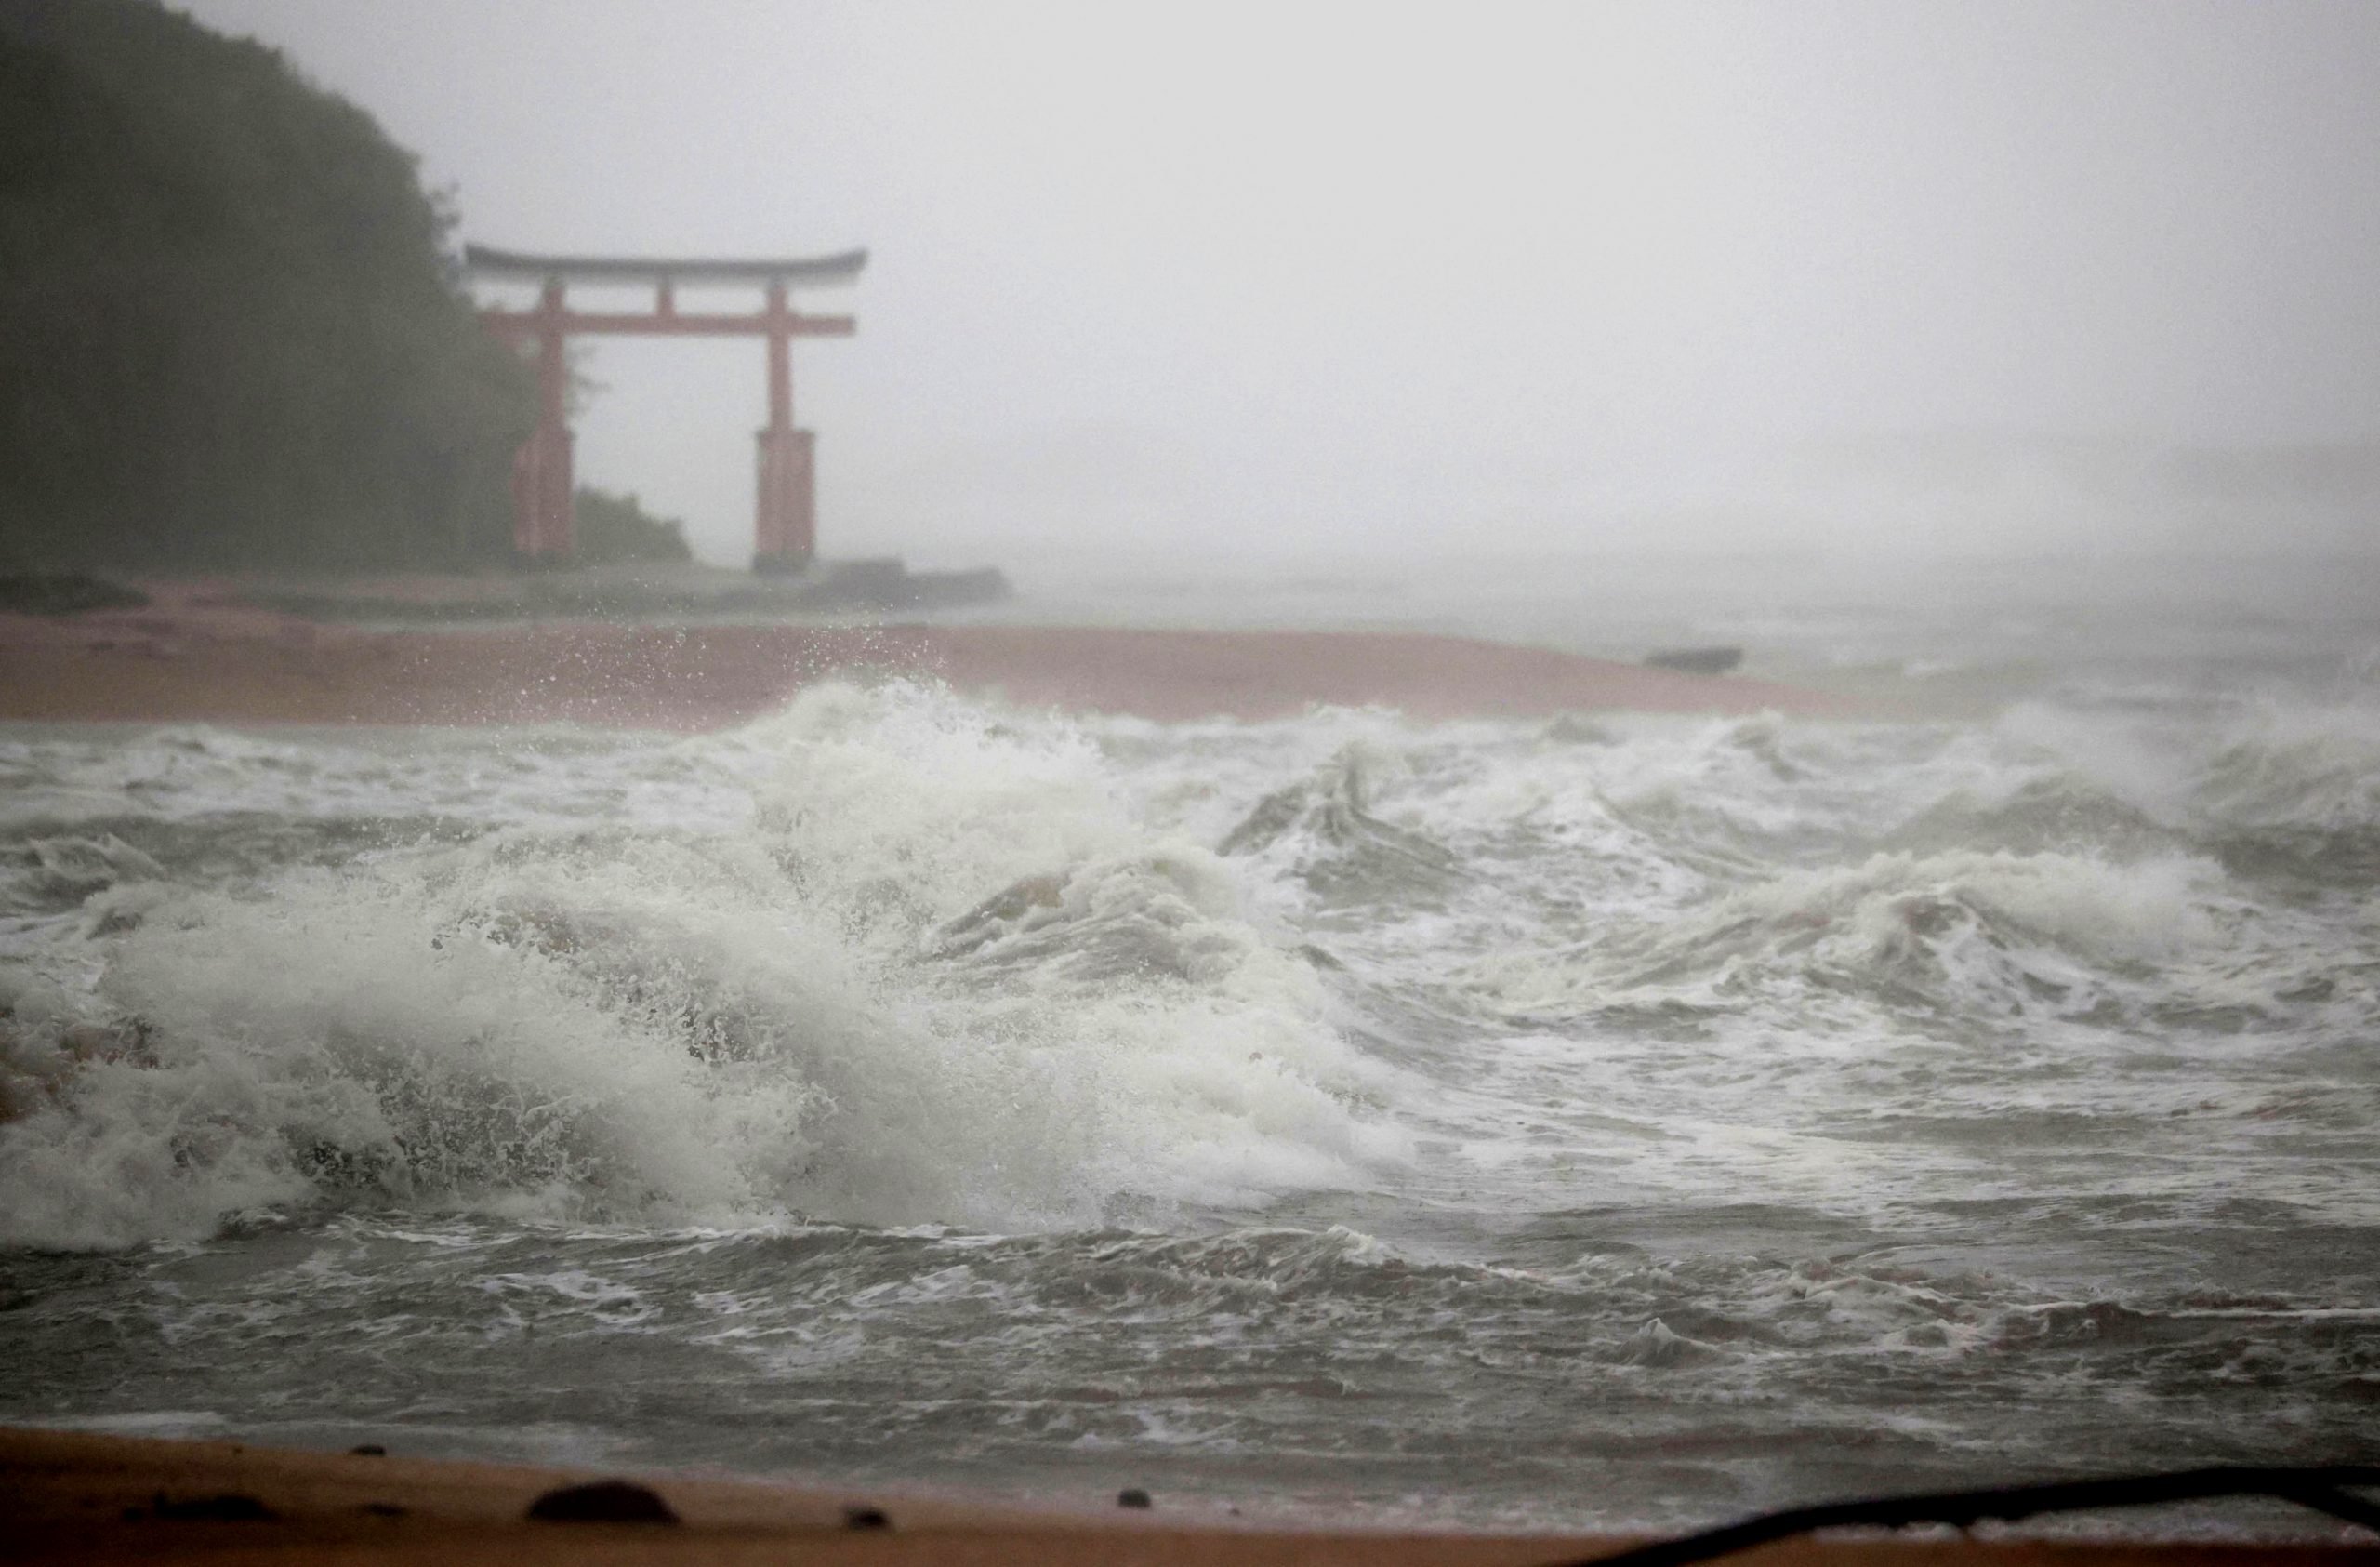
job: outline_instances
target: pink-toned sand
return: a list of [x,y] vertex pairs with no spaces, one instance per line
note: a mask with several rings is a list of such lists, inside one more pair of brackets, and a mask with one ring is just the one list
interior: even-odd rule
[[[1334,1529],[1318,1520],[1302,1528],[1250,1527],[1161,1494],[1147,1511],[1089,1507],[1025,1508],[1002,1499],[663,1474],[637,1478],[677,1523],[532,1521],[532,1503],[557,1488],[615,1478],[596,1473],[375,1454],[295,1452],[222,1441],[183,1441],[0,1428],[0,1560],[60,1563],[348,1564],[351,1567],[1527,1567],[1599,1558],[1635,1542],[1611,1538]],[[2380,1551],[2344,1546],[2228,1546],[2162,1541],[2020,1540],[1939,1534],[1919,1537],[1795,1537],[1723,1560],[1749,1567],[2331,1567],[2372,1563]]]
[[456,724],[565,722],[701,731],[771,712],[803,684],[841,672],[916,672],[1015,703],[1176,720],[1212,716],[1275,717],[1318,705],[1384,705],[1421,718],[1594,710],[1831,713],[1845,710],[1840,698],[1752,680],[1702,677],[1477,640],[1383,632],[1194,631],[991,625],[856,627],[720,623],[681,626],[563,620],[483,629],[388,631],[328,625],[240,606],[227,593],[196,585],[154,585],[152,607],[60,618],[0,616],[0,719],[289,724]]

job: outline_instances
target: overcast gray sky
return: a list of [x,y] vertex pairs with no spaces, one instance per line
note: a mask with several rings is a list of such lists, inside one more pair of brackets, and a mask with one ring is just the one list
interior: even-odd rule
[[[1611,528],[1656,543],[1665,525],[1610,516],[1741,496],[1804,437],[1955,426],[2221,441],[2367,437],[2380,418],[2380,4],[2168,0],[1588,5],[800,4],[735,0],[178,0],[199,20],[281,46],[310,77],[360,102],[458,195],[467,237],[505,246],[589,251],[802,255],[866,245],[875,257],[858,286],[808,300],[859,316],[859,337],[797,347],[797,412],[820,432],[825,547],[995,559],[1003,542],[1099,537],[1214,548],[1510,539],[1572,545]],[[751,434],[762,412],[759,345],[613,342],[591,357],[605,392],[579,424],[581,473],[688,515],[705,550],[724,560],[749,550]]]

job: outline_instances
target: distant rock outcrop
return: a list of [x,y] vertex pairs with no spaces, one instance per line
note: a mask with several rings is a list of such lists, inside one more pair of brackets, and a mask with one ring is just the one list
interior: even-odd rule
[[1732,671],[1741,664],[1745,653],[1741,647],[1729,645],[1686,648],[1657,651],[1644,658],[1645,664],[1651,667],[1703,675],[1722,675]]
[[80,571],[0,573],[0,614],[72,615],[94,610],[145,607],[151,602],[148,594],[138,589]]

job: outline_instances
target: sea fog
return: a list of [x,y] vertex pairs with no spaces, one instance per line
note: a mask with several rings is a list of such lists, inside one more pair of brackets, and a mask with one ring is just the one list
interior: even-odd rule
[[[1661,646],[1742,644],[1750,671],[1856,696],[1872,716],[1831,720],[1579,715],[1427,724],[1376,710],[1172,724],[1023,710],[917,683],[826,684],[746,728],[692,738],[607,732],[13,727],[0,733],[0,952],[8,1009],[0,1168],[0,1420],[396,1451],[960,1485],[1092,1501],[1136,1484],[1184,1513],[1554,1528],[1675,1528],[1835,1495],[2207,1463],[2380,1461],[2380,631],[2371,561],[1497,561],[1167,570],[1080,555],[1019,560],[1011,619],[1400,627],[1633,657]],[[2321,1534],[2285,1510],[2221,1507],[2125,1527]]]

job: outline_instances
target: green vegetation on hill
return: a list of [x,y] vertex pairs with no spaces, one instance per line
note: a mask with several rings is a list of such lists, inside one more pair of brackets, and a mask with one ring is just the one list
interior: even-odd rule
[[536,416],[526,370],[478,326],[447,257],[451,216],[422,190],[414,161],[353,104],[302,82],[274,50],[217,35],[148,0],[6,0],[0,7],[0,559],[132,567],[430,565],[503,558],[509,550],[509,461]]
[[646,511],[636,494],[624,495],[583,485],[575,491],[574,511],[574,558],[582,564],[617,560],[683,562],[693,559],[681,520],[657,517]]

